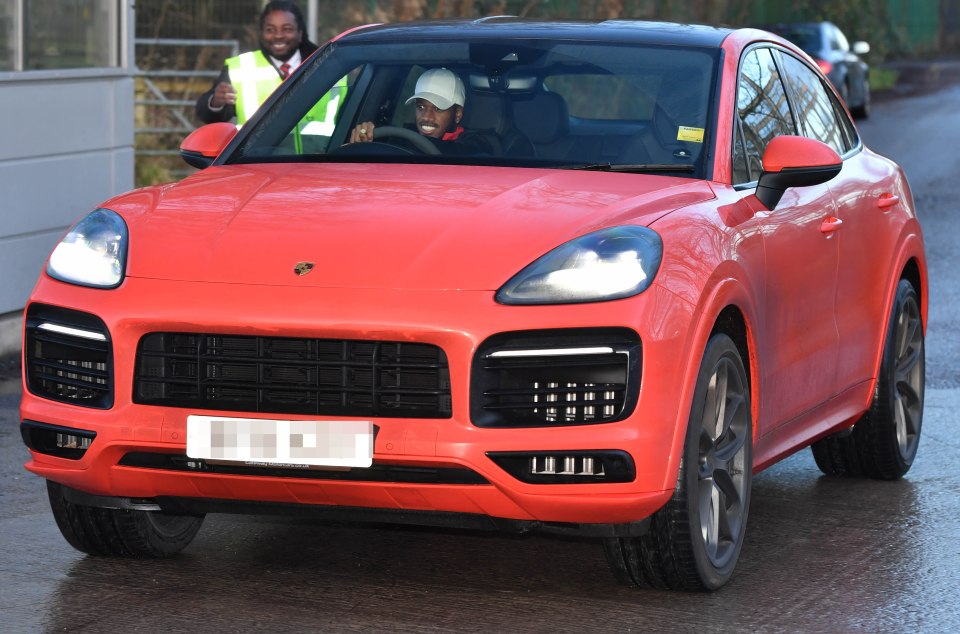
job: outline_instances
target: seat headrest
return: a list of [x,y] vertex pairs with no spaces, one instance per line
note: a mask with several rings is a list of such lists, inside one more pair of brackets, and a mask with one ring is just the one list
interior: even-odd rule
[[465,102],[463,117],[461,123],[467,130],[491,130],[497,133],[502,133],[506,125],[505,106],[503,100],[499,95],[491,93],[468,92]]
[[536,144],[550,143],[566,135],[569,131],[569,114],[565,100],[559,94],[550,92],[539,92],[529,99],[515,101],[513,105],[513,113],[514,123],[517,128],[526,134],[531,141]]

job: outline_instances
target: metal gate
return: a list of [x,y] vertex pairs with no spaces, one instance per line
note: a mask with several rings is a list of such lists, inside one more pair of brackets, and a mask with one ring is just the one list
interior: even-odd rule
[[[135,43],[138,62],[134,72],[136,84],[135,115],[135,146],[137,185],[143,185],[179,178],[193,171],[179,159],[179,146],[182,139],[197,127],[193,108],[197,97],[208,89],[222,68],[222,60],[239,54],[239,41],[234,39],[136,38]],[[182,52],[186,59],[197,61],[209,56],[214,58],[213,68],[178,69],[174,68],[141,68],[142,60],[149,60],[151,56],[142,49],[161,49],[166,47]]]

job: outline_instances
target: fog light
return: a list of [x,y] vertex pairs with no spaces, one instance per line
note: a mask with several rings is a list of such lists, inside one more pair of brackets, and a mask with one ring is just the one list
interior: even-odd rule
[[593,457],[587,456],[531,456],[530,461],[530,475],[563,475],[593,477],[598,476],[604,476],[603,464],[595,461]]
[[79,436],[67,433],[56,433],[56,447],[63,449],[78,449],[85,450],[89,448],[92,442],[92,438],[88,437]]
[[52,425],[29,420],[22,420],[20,427],[22,439],[29,449],[39,453],[72,460],[79,460],[91,446],[96,436],[96,432]]
[[625,452],[616,450],[597,450],[588,452],[580,451],[537,452],[488,452],[487,455],[500,467],[521,481],[536,484],[582,484],[628,482],[635,478],[635,465],[631,456]]

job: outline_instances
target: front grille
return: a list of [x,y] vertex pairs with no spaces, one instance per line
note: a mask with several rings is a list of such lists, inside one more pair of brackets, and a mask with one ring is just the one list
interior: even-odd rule
[[434,418],[449,418],[452,414],[449,373],[446,355],[440,348],[429,344],[379,341],[265,337],[182,333],[151,333],[141,339],[137,353],[134,399],[137,403],[209,410],[322,415]]
[[94,315],[41,304],[32,304],[28,309],[25,322],[25,339],[24,360],[27,385],[30,392],[43,398],[92,408],[107,409],[113,405],[112,356],[109,333],[104,323]]
[[473,361],[471,414],[474,424],[483,427],[524,427],[593,424],[619,421],[629,415],[637,401],[641,367],[641,346],[638,335],[630,329],[586,329],[505,333],[488,339],[479,349]]

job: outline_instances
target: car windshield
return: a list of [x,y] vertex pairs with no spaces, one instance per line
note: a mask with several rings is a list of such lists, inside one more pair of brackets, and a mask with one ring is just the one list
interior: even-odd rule
[[[714,91],[718,53],[713,49],[535,39],[519,40],[380,42],[345,40],[323,48],[243,129],[238,144],[223,163],[294,162],[400,162],[522,166],[573,169],[670,173],[682,176],[700,177],[714,119]],[[424,71],[443,67],[455,73],[464,86],[463,133],[454,141],[434,141],[417,132],[414,103],[407,103]],[[372,122],[376,129],[374,142],[351,142],[351,133],[362,122]]]

